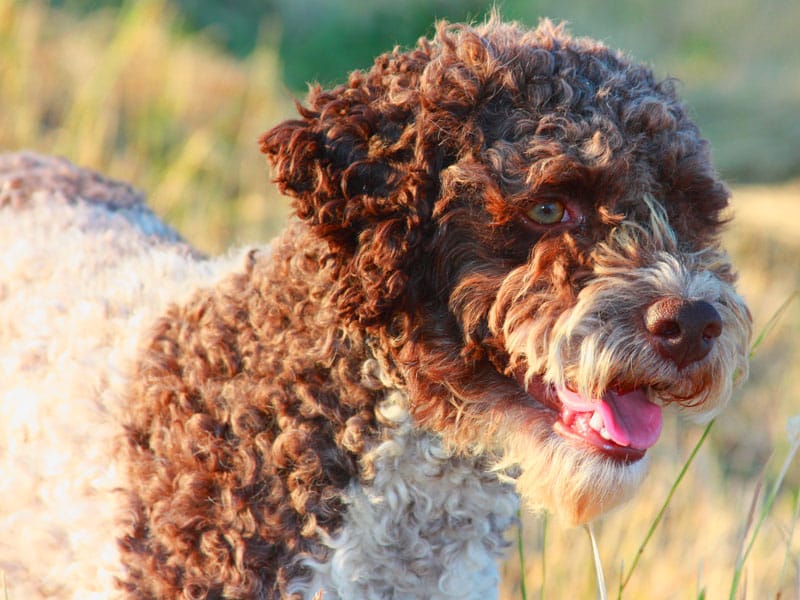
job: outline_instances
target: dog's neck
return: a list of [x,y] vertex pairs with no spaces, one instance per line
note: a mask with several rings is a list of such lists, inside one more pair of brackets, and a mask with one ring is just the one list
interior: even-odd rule
[[322,589],[324,599],[393,597],[436,598],[496,598],[499,578],[496,562],[508,544],[503,534],[516,520],[518,500],[511,484],[503,483],[482,459],[457,456],[447,449],[439,436],[419,429],[413,422],[407,410],[407,396],[401,388],[394,387],[376,361],[369,361],[364,371],[385,385],[386,393],[377,410],[382,433],[361,461],[364,477],[359,481],[353,481],[345,493],[347,511],[341,528],[334,536],[322,538],[330,551],[326,563],[307,561],[314,574],[311,583],[298,583],[297,590],[311,599]]

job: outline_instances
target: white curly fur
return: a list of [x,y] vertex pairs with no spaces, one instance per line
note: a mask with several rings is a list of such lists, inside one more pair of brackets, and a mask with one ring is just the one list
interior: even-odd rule
[[297,591],[304,591],[309,599],[322,589],[325,600],[358,598],[408,600],[427,598],[434,600],[460,599],[483,600],[497,597],[499,578],[497,563],[507,545],[503,534],[515,520],[519,500],[511,483],[504,483],[479,459],[457,458],[443,446],[442,439],[415,427],[406,409],[406,394],[382,376],[375,360],[364,366],[373,372],[388,392],[378,411],[388,427],[383,441],[364,455],[363,462],[375,476],[369,485],[352,484],[346,494],[347,511],[342,530],[335,538],[325,540],[332,552],[327,563],[308,562],[316,575],[311,583],[298,585]]
[[198,261],[192,251],[141,205],[111,210],[106,205],[65,198],[55,191],[36,192],[22,208],[0,207],[0,453],[0,570],[4,571],[11,599],[54,598],[108,598],[118,566],[116,541],[121,473],[114,459],[122,414],[119,399],[141,334],[164,307],[198,285],[208,285],[243,260],[236,258]]

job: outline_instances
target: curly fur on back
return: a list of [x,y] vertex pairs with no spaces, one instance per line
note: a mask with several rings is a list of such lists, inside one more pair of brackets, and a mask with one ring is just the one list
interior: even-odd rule
[[[693,414],[706,416],[726,403],[734,376],[745,377],[750,316],[734,288],[734,271],[717,241],[729,195],[712,168],[707,147],[669,83],[592,40],[576,39],[546,20],[532,32],[494,18],[480,27],[440,24],[434,39],[378,57],[373,67],[332,90],[313,89],[299,117],[265,133],[260,141],[281,190],[292,197],[296,218],[270,248],[247,252],[243,268],[184,255],[190,275],[161,291],[120,392],[110,395],[122,452],[120,484],[126,498],[88,493],[122,505],[120,531],[108,526],[106,536],[119,535],[119,588],[128,598],[309,598],[323,590],[326,598],[491,598],[505,529],[514,521],[517,489],[529,506],[555,511],[567,523],[586,522],[630,497],[646,472],[645,448],[608,443],[568,429],[576,416],[555,393],[568,387],[589,398],[632,391],[655,405],[677,404]],[[707,304],[721,322],[707,353],[687,366],[665,358],[641,316],[662,297]],[[144,225],[129,221],[112,226],[135,238],[132,253],[146,257],[166,243],[168,255],[183,245],[147,236]],[[133,309],[139,300],[122,301],[115,280],[101,288],[110,303]],[[529,216],[542,205],[562,211],[550,224]],[[78,264],[88,258],[79,241],[70,246]],[[26,207],[4,212],[10,223],[29,213]],[[120,321],[110,328],[139,338]],[[139,269],[134,279],[147,287],[148,275]],[[88,209],[81,197],[70,211]],[[49,197],[47,211],[63,210]]]

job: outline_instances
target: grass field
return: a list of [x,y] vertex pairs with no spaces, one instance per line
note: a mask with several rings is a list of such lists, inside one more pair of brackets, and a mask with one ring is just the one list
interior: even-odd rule
[[[266,39],[245,59],[232,58],[201,35],[181,33],[165,1],[151,0],[129,4],[122,12],[99,12],[80,20],[34,1],[0,0],[0,150],[32,149],[66,156],[75,162],[131,182],[146,191],[154,208],[201,249],[216,253],[232,244],[266,240],[279,230],[288,212],[287,202],[271,189],[263,160],[257,149],[257,135],[293,111],[291,98],[281,82],[277,54]],[[789,304],[778,323],[755,353],[749,382],[737,392],[731,408],[719,418],[675,495],[621,597],[628,598],[728,598],[745,528],[754,528],[767,494],[762,493],[751,509],[757,489],[771,490],[792,447],[786,431],[787,421],[800,410],[800,298]],[[733,205],[736,218],[724,237],[741,270],[741,289],[751,307],[758,332],[800,287],[800,183],[787,183],[769,187],[735,187]],[[662,442],[654,449],[653,467],[639,497],[596,524],[610,597],[617,597],[620,573],[628,570],[647,531],[703,429],[674,417],[667,420]],[[789,464],[783,485],[765,519],[742,571],[736,598],[800,598],[800,535],[795,530],[800,492],[800,461]],[[588,538],[583,530],[565,530],[556,523],[547,523],[538,515],[524,517],[524,574],[529,598],[594,598],[596,591]],[[503,568],[502,598],[521,598],[521,563],[514,553]]]

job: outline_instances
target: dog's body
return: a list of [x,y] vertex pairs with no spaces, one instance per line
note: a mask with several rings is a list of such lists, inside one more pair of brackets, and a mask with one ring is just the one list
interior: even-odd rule
[[[709,415],[727,401],[735,377],[746,376],[750,315],[733,288],[734,273],[717,239],[728,194],[710,166],[707,148],[668,85],[594,42],[572,39],[546,22],[532,33],[494,20],[479,28],[441,26],[436,40],[379,58],[372,70],[329,92],[314,91],[299,120],[281,124],[261,139],[281,189],[295,198],[296,219],[270,247],[215,261],[197,255],[150,214],[130,190],[35,156],[5,157],[0,214],[0,319],[4,438],[0,442],[7,485],[0,495],[0,565],[18,594],[87,597],[115,586],[132,598],[269,598],[290,595],[331,598],[487,598],[494,593],[505,531],[515,518],[518,491],[529,506],[553,510],[569,523],[586,522],[630,497],[645,474],[646,450],[659,438],[662,404],[679,403],[694,413]],[[20,550],[16,541],[30,528],[35,540]],[[59,170],[70,177],[40,177]]]

